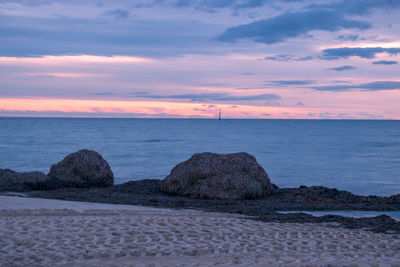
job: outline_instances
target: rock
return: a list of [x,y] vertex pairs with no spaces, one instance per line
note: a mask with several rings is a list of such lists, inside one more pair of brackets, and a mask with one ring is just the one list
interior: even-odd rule
[[0,191],[20,191],[39,190],[44,189],[50,187],[46,184],[50,182],[50,178],[43,173],[39,172],[24,172],[20,173],[9,169],[0,169]]
[[280,188],[275,184],[271,183],[272,189],[273,190],[277,190]]
[[113,174],[109,165],[102,157],[101,155],[94,151],[88,150],[80,150],[80,151],[70,154],[58,163],[51,166],[48,176],[54,177],[61,181],[65,187],[80,187],[84,188],[93,187],[104,187],[114,185],[114,179]]
[[170,174],[161,183],[160,190],[165,193],[177,195],[188,196],[194,198],[227,199],[231,200],[256,198],[264,196],[270,193],[273,189],[268,176],[264,169],[259,165],[254,157],[245,152],[229,154],[218,154],[206,152],[207,153],[198,153],[194,155],[188,160],[179,164],[173,168]]

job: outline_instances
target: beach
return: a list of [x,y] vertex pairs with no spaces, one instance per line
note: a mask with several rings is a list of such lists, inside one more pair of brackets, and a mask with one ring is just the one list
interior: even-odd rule
[[376,233],[360,229],[346,229],[334,223],[289,223],[261,222],[244,215],[193,210],[160,209],[142,206],[90,203],[7,196],[0,196],[0,266],[7,266],[130,266],[206,266],[210,265],[233,266],[328,266],[398,266],[400,262],[400,234],[390,234]]
[[112,1],[0,0],[0,267],[202,266],[400,267],[400,0],[116,0]]

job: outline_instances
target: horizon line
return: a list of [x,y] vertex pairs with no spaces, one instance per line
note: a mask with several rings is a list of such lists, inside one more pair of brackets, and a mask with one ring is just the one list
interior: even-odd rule
[[[100,117],[80,116],[82,117],[76,116],[4,116],[0,115],[0,120],[5,118],[10,119],[163,119],[167,120],[171,119],[176,120],[218,120],[218,117],[213,118],[207,117],[167,117],[169,118],[163,117]],[[221,120],[295,120],[318,121],[327,120],[334,121],[334,120],[341,121],[400,121],[400,119],[384,119],[370,118],[372,119],[364,118],[363,119],[357,118],[236,118],[221,118]]]

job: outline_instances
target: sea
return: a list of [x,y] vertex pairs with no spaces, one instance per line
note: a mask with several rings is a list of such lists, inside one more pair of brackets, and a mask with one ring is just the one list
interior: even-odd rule
[[174,166],[199,152],[231,153],[238,152],[247,152],[255,156],[257,160],[267,172],[272,182],[280,187],[292,187],[317,185],[336,188],[363,195],[374,195],[387,196],[400,193],[400,121],[366,120],[309,120],[195,119],[159,119],[73,118],[0,118],[0,168],[8,168],[17,171],[41,171],[47,173],[51,165],[58,162],[70,153],[83,149],[91,149],[99,152],[110,165],[114,173],[117,184],[133,180],[149,178],[162,179],[167,176]]

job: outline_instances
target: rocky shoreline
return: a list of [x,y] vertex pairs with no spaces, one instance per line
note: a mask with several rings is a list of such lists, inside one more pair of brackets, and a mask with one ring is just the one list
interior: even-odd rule
[[67,188],[52,190],[26,192],[26,196],[32,197],[116,204],[126,204],[179,209],[197,209],[212,212],[222,212],[235,213],[249,216],[249,218],[268,222],[297,223],[327,223],[334,227],[344,227],[356,229],[367,229],[375,232],[394,233],[400,233],[400,223],[390,217],[385,215],[369,218],[351,218],[334,215],[329,215],[318,217],[303,213],[281,214],[278,210],[305,210],[309,211],[332,210],[363,210],[386,211],[400,211],[400,194],[389,197],[367,196],[358,196],[346,191],[321,187],[307,187],[276,189],[272,195],[256,199],[237,200],[200,199],[178,196],[168,195],[160,191],[161,180],[147,179],[146,180],[132,181],[122,184],[104,188]]
[[8,169],[0,169],[0,192],[24,192],[24,196],[44,198],[103,203],[141,205],[166,208],[181,209],[198,209],[206,211],[236,213],[248,216],[252,219],[271,222],[314,223],[327,223],[352,228],[363,228],[378,232],[395,233],[400,233],[400,223],[388,216],[383,215],[371,218],[351,218],[329,215],[318,217],[303,213],[282,214],[276,211],[366,210],[371,211],[400,211],[400,193],[389,197],[369,196],[359,196],[347,191],[317,186],[293,188],[279,188],[271,183],[267,174],[254,157],[244,152],[230,154],[198,153],[188,160],[177,165],[165,180],[148,179],[129,182],[114,186],[114,178],[110,166],[96,151],[82,150],[67,156],[57,164],[52,165],[50,173],[46,175],[38,172],[18,173]]

